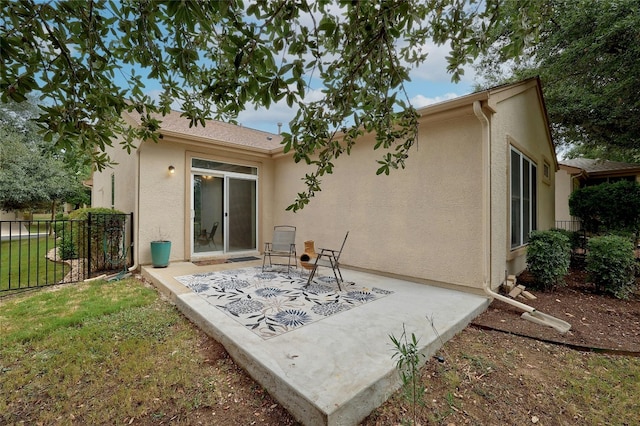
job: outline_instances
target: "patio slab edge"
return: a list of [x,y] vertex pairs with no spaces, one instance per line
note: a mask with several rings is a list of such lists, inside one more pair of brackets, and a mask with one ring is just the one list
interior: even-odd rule
[[[406,321],[408,334],[416,331],[424,361],[428,362],[443,343],[462,330],[490,304],[489,299],[466,293],[369,275],[374,284],[384,287],[389,279],[400,292],[386,301],[379,300],[348,314],[354,316],[348,320],[344,314],[304,327],[298,332],[265,341],[242,326],[223,312],[213,307],[204,299],[183,286],[172,277],[194,272],[194,264],[175,264],[172,270],[142,267],[142,275],[150,280],[170,299],[185,316],[207,334],[223,345],[234,361],[262,386],[301,423],[312,426],[356,425],[391,396],[400,386],[400,379],[391,356],[389,335],[399,336]],[[381,331],[362,330],[360,336],[352,337],[342,330],[344,321],[357,320],[364,316],[373,314],[385,319],[382,323],[394,325]],[[365,371],[350,371],[357,366],[351,364],[332,367],[345,355],[343,346],[362,347],[365,352],[359,354],[361,361],[370,364]],[[336,348],[332,353],[309,351],[309,347],[324,338],[335,339]],[[327,358],[329,363],[325,371],[317,372],[316,357]],[[426,300],[416,301],[412,291],[431,292]],[[426,313],[437,313],[433,328]],[[408,313],[397,307],[411,304]],[[370,325],[379,328],[381,323]]]

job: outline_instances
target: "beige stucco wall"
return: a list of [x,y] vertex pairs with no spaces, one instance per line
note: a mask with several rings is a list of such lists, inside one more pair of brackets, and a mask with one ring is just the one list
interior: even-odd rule
[[555,173],[555,179],[556,183],[555,188],[555,219],[558,221],[571,221],[572,219],[570,213],[568,201],[573,189],[573,180],[569,172],[561,168]]
[[[416,280],[477,289],[481,288],[486,275],[492,288],[499,286],[507,274],[517,274],[526,268],[526,248],[510,250],[510,201],[509,165],[510,145],[515,146],[538,165],[538,229],[548,229],[554,226],[555,195],[554,190],[556,163],[535,81],[527,85],[511,87],[509,91],[499,91],[482,110],[490,122],[490,173],[491,196],[483,213],[483,196],[488,193],[483,186],[483,141],[487,140],[479,120],[473,112],[471,103],[454,111],[423,118],[419,142],[408,159],[406,169],[395,171],[389,176],[375,176],[376,162],[383,153],[371,150],[372,137],[362,138],[350,157],[344,156],[335,161],[335,174],[323,177],[322,189],[304,210],[296,214],[285,212],[284,208],[293,201],[297,192],[304,189],[300,178],[313,169],[305,165],[295,165],[288,156],[277,161],[275,184],[277,188],[274,219],[276,223],[298,226],[298,246],[303,247],[304,240],[314,240],[317,247],[329,246],[337,248],[347,230],[351,232],[342,259],[344,263],[355,267],[410,277]],[[484,262],[487,245],[490,245],[490,269]],[[549,168],[549,178],[542,176],[545,162]],[[489,228],[483,228],[483,220],[491,221]]]
[[[190,198],[192,192],[190,167],[192,158],[201,158],[221,162],[239,164],[258,168],[258,237],[257,250],[263,246],[263,229],[269,229],[272,225],[270,212],[272,208],[271,202],[273,190],[273,169],[272,160],[264,154],[252,154],[248,152],[231,151],[204,144],[190,144],[184,141],[178,142],[166,137],[157,144],[148,141],[140,149],[140,169],[142,178],[140,185],[140,209],[138,214],[141,219],[139,235],[140,248],[139,259],[142,264],[151,263],[149,242],[163,236],[172,241],[171,260],[191,260]],[[169,164],[176,168],[174,176],[168,173]],[[218,232],[223,232],[221,227]]]
[[[172,241],[171,262],[191,259],[190,199],[192,190],[190,164],[193,157],[258,167],[258,251],[264,244],[264,229],[272,229],[273,160],[266,154],[248,152],[235,149],[231,150],[204,143],[197,144],[165,137],[157,143],[149,141],[141,143],[138,150],[129,155],[123,150],[115,148],[108,151],[112,159],[120,164],[94,175],[93,200],[93,207],[110,207],[111,199],[111,173],[115,175],[116,199],[116,207],[126,212],[133,211],[135,215],[136,229],[136,259],[139,264],[151,264],[150,242],[157,239],[168,239]],[[172,176],[168,170],[170,165],[175,166],[175,172]],[[139,169],[139,193],[135,192],[138,181],[138,167]]]
[[135,198],[137,179],[137,154],[135,150],[130,153],[120,147],[119,143],[114,141],[114,146],[107,151],[114,165],[106,168],[100,172],[95,172],[93,176],[92,199],[92,207],[100,207],[111,208],[112,193],[111,176],[113,173],[115,180],[115,205],[117,209],[126,213],[134,212],[136,207]]
[[[142,144],[139,149],[140,160],[139,209],[137,213],[139,217],[139,230],[138,234],[139,250],[139,262],[143,264],[150,263],[150,242],[156,240],[170,240],[172,244],[170,260],[185,260],[184,249],[187,239],[185,232],[185,224],[189,219],[185,206],[185,199],[188,194],[189,176],[185,159],[185,151],[184,146],[169,142],[163,139],[157,143],[147,141]],[[175,166],[175,172],[172,176],[168,170],[170,165]]]
[[314,240],[316,247],[339,248],[346,231],[350,233],[342,258],[344,264],[366,269],[453,285],[479,288],[481,284],[482,258],[480,254],[482,243],[481,225],[482,191],[480,175],[482,171],[480,124],[468,106],[462,115],[426,122],[421,125],[418,145],[413,148],[404,170],[393,171],[389,176],[376,176],[377,162],[384,153],[372,149],[373,140],[371,135],[358,141],[350,156],[342,156],[335,162],[335,173],[322,178],[322,190],[302,211],[295,214],[283,211],[293,201],[297,192],[304,189],[300,178],[312,170],[305,165],[295,164],[288,156],[278,160],[276,176],[275,223],[298,226],[297,241],[299,248],[305,240]]
[[[526,247],[514,250],[510,249],[510,201],[509,164],[510,146],[514,146],[537,164],[537,202],[538,214],[537,219],[538,229],[543,230],[552,228],[555,223],[555,174],[556,166],[555,153],[550,143],[543,108],[533,80],[530,84],[512,87],[496,93],[490,98],[489,105],[497,111],[492,118],[492,224],[491,228],[492,244],[492,285],[503,281],[505,274],[517,274],[526,268]],[[549,176],[545,179],[543,171],[545,162],[549,167]],[[506,266],[502,260],[506,258]]]

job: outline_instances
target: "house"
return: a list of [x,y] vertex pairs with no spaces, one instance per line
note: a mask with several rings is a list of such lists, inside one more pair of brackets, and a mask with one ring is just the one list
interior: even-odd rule
[[[175,112],[163,118],[160,142],[142,141],[131,156],[117,146],[108,152],[119,165],[94,174],[93,207],[112,207],[135,214],[135,257],[143,265],[151,262],[149,243],[157,238],[169,238],[173,244],[170,260],[177,261],[236,255],[259,255],[266,241],[270,241],[274,225],[286,224],[298,227],[296,241],[300,253],[306,240],[315,240],[315,247],[338,247],[347,231],[351,231],[340,262],[345,266],[442,286],[480,292],[485,284],[496,289],[508,274],[514,274],[525,269],[526,246],[530,230],[551,228],[554,224],[554,183],[557,166],[539,79],[535,78],[474,93],[420,109],[418,142],[406,162],[406,168],[384,176],[375,175],[382,152],[373,150],[374,135],[363,135],[350,153],[335,160],[335,172],[322,178],[322,189],[303,210],[293,214],[285,209],[305,187],[302,179],[311,169],[304,163],[295,163],[290,155],[283,152],[279,136],[211,120],[205,127],[192,127]],[[213,240],[198,238],[218,224]]]
[[573,191],[579,188],[596,185],[606,182],[614,182],[622,180],[626,180],[640,182],[640,164],[628,163],[586,158],[577,158],[559,161],[559,168],[556,173],[556,219],[558,226],[563,227],[575,220],[570,214],[568,201]]

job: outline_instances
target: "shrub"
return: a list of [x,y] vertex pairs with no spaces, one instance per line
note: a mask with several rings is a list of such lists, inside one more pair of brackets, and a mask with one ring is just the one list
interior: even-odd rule
[[579,231],[570,231],[565,229],[559,228],[552,228],[550,231],[556,232],[561,234],[565,236],[569,239],[570,247],[572,249],[578,248],[580,243],[581,232]]
[[543,290],[549,290],[556,286],[564,283],[563,277],[567,274],[569,268],[571,252],[570,238],[562,232],[554,230],[548,231],[533,231],[530,238],[527,250],[527,261],[528,269],[534,278],[536,283]]
[[609,231],[616,230],[623,230],[635,232],[640,228],[640,185],[634,182],[626,181],[621,181],[613,183],[604,183],[599,185],[582,188],[573,192],[569,201],[571,215],[581,218],[583,224],[589,232],[596,232],[605,229]]
[[64,233],[59,246],[60,253],[60,257],[64,260],[74,259],[78,257],[78,254],[76,250],[76,245],[71,237],[71,233]]
[[627,238],[615,235],[608,235],[590,238],[588,245],[587,264],[586,269],[595,285],[598,290],[613,294],[616,298],[626,299],[635,289],[635,258],[633,248],[633,243]]
[[63,235],[64,231],[64,227],[66,226],[66,223],[62,221],[56,221],[52,223],[53,231],[57,236]]
[[[108,208],[86,208],[76,210],[70,213],[65,232],[72,235],[75,251],[80,258],[91,258],[91,271],[105,271],[122,268],[123,253],[121,253],[124,238],[126,218],[124,212]],[[91,238],[91,253],[88,253],[87,238],[90,232]],[[90,231],[87,222],[90,213],[94,215]]]

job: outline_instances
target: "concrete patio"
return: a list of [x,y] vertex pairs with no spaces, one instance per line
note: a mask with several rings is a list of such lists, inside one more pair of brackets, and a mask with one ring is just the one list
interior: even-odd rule
[[227,263],[216,265],[198,266],[190,262],[173,262],[166,268],[142,267],[142,275],[151,281],[174,302],[182,313],[225,347],[231,357],[259,383],[295,417],[304,425],[356,425],[373,410],[384,402],[401,384],[392,356],[394,352],[389,336],[401,337],[404,326],[409,337],[413,332],[419,340],[420,349],[429,363],[432,355],[449,339],[462,329],[488,306],[489,299],[482,296],[341,268],[345,280],[372,287],[394,291],[391,295],[269,339],[264,340],[175,280],[176,276],[262,265],[262,260],[249,262]]

